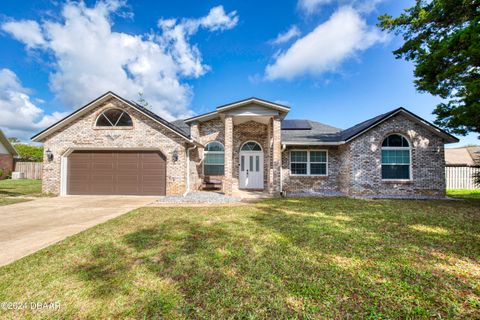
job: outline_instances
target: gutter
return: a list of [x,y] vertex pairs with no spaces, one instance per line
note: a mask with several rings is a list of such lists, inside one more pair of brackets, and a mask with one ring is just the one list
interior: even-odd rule
[[282,144],[284,145],[294,145],[305,146],[309,146],[316,145],[314,146],[330,145],[334,145],[332,146],[338,145],[342,145],[346,143],[346,141],[332,142],[303,142],[291,141],[287,141]]

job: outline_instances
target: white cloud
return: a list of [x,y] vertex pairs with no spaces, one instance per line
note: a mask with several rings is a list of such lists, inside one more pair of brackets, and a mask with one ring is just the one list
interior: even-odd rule
[[378,29],[368,26],[366,22],[357,11],[349,7],[342,7],[335,12],[327,21],[319,25],[311,32],[302,38],[299,39],[289,48],[275,57],[275,62],[266,67],[266,78],[270,80],[279,79],[291,79],[305,74],[316,75],[335,70],[345,60],[352,57],[357,53],[366,49],[377,43],[385,40],[385,38]]
[[139,35],[112,31],[111,15],[120,13],[125,2],[110,0],[98,1],[93,7],[89,7],[83,2],[66,2],[61,13],[61,19],[43,21],[40,26],[36,21],[11,21],[2,25],[1,28],[23,43],[30,49],[45,52],[53,58],[54,66],[50,76],[49,84],[51,89],[62,103],[71,108],[78,107],[105,92],[111,90],[129,99],[137,99],[137,93],[142,92],[154,111],[168,119],[190,115],[188,108],[192,93],[191,87],[181,80],[190,77],[198,77],[208,71],[208,66],[203,65],[201,54],[197,46],[190,44],[189,39],[200,27],[212,31],[220,31],[232,28],[238,23],[238,17],[235,11],[226,14],[222,6],[212,8],[208,15],[195,19],[184,19],[178,22],[174,19],[159,21],[160,32]]
[[32,133],[46,127],[63,118],[66,114],[57,112],[47,115],[31,101],[29,94],[31,91],[23,87],[15,73],[8,69],[0,69],[0,126],[7,136],[15,136],[21,139],[28,140]]
[[299,29],[296,25],[292,25],[289,30],[283,33],[278,34],[278,35],[275,39],[271,41],[271,43],[276,45],[285,43],[296,37],[300,36],[301,33]]
[[222,6],[218,6],[211,9],[207,16],[197,19],[184,19],[179,22],[175,19],[160,19],[157,26],[163,31],[157,38],[164,46],[170,48],[170,52],[173,58],[185,76],[199,77],[209,70],[209,67],[202,64],[201,54],[198,47],[189,43],[189,37],[196,33],[199,28],[204,28],[210,31],[221,31],[233,28],[238,22],[238,17],[235,10],[227,15]]
[[299,0],[298,3],[298,7],[305,12],[305,13],[310,14],[314,13],[318,8],[324,5],[329,4],[335,0]]
[[12,21],[4,23],[1,27],[5,31],[11,34],[16,38],[26,44],[28,48],[41,46],[45,44],[45,40],[41,31],[40,26],[36,21],[28,20],[23,20],[19,21]]
[[313,14],[317,12],[324,6],[334,3],[341,6],[350,6],[354,8],[358,11],[363,13],[367,13],[373,11],[380,2],[385,0],[299,0],[297,4],[300,9],[305,13],[309,15]]

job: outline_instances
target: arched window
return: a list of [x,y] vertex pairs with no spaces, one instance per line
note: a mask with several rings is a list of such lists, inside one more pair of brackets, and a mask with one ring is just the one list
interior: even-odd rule
[[128,127],[133,125],[132,119],[125,111],[118,109],[107,109],[98,117],[96,122],[96,126],[103,127]]
[[386,137],[382,143],[381,154],[382,172],[381,172],[383,180],[409,180],[411,177],[411,150],[410,145],[406,138],[397,134],[393,134]]
[[243,145],[241,149],[243,151],[260,151],[262,150],[259,144],[255,142],[251,141],[253,142],[248,142]]
[[204,175],[224,175],[224,146],[220,142],[214,141],[209,143],[205,146],[204,153]]

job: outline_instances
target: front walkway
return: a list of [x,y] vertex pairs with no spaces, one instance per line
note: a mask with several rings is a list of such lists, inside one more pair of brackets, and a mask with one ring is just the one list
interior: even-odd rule
[[158,197],[118,196],[65,196],[67,197],[43,198],[27,202],[0,207],[0,266],[5,265],[79,232],[138,208],[146,205],[158,199]]

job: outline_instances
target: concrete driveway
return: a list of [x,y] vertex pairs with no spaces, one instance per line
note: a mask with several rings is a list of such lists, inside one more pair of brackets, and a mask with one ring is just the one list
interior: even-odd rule
[[52,198],[42,198],[27,202],[5,206],[0,206],[0,266],[5,265],[74,234],[148,204],[158,199],[158,197],[122,196],[68,196]]

